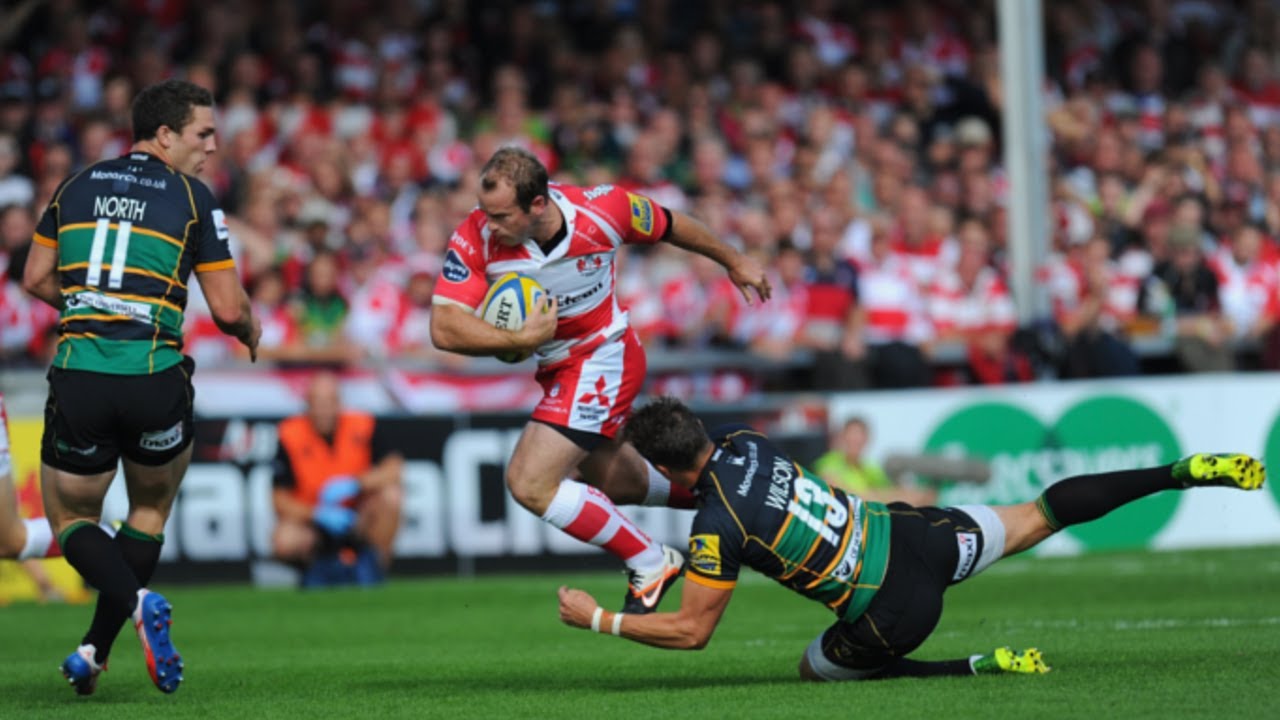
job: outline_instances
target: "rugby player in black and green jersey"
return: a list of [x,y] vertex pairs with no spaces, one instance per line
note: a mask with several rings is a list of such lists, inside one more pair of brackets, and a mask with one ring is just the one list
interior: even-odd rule
[[[134,145],[126,156],[93,164],[62,181],[39,223],[24,272],[25,289],[61,312],[58,345],[51,369],[42,443],[42,493],[47,516],[67,560],[100,593],[92,623],[80,646],[62,664],[63,673],[79,694],[91,694],[122,624],[132,616],[153,682],[166,693],[175,691],[182,678],[182,661],[169,639],[170,604],[147,587],[160,556],[164,525],[191,457],[194,363],[183,354],[182,325],[193,270],[219,329],[241,341],[255,359],[260,329],[235,270],[226,223],[210,191],[195,177],[216,145],[211,93],[188,82],[171,80],[143,89],[132,103]],[[113,539],[98,526],[104,496],[122,458],[130,506],[128,517]]]
[[565,623],[663,648],[694,649],[706,646],[727,605],[742,567],[747,566],[830,608],[838,619],[807,647],[798,666],[803,679],[846,680],[1010,672],[1047,672],[1038,650],[1018,652],[1006,648],[955,660],[921,661],[905,657],[923,643],[940,619],[944,589],[977,574],[1000,558],[1029,549],[1063,527],[1094,520],[1122,505],[1155,492],[1208,484],[1258,490],[1266,477],[1261,463],[1245,455],[1196,454],[1171,465],[1072,477],[1051,485],[1037,501],[1007,506],[915,507],[902,503],[880,505],[833,488],[789,458],[759,432],[745,425],[718,428],[709,435],[697,417],[675,398],[659,398],[631,414],[624,435],[648,461],[674,483],[693,490],[698,500],[690,541],[690,553],[681,607],[675,612],[638,615],[606,612],[585,591],[560,588],[560,617]]

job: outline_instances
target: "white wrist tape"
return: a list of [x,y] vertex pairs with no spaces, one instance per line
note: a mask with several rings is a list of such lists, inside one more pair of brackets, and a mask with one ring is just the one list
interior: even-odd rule
[[624,613],[619,612],[614,614],[612,624],[611,633],[615,636],[620,636],[621,625]]
[[598,606],[593,613],[591,623],[591,630],[596,633],[600,632],[600,624],[603,613],[603,608]]

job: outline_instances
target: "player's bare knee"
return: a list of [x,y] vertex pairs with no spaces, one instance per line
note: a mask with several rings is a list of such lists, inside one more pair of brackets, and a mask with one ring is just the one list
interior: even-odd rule
[[514,468],[509,468],[506,477],[506,483],[514,499],[524,508],[540,516],[545,513],[551,502],[559,485],[559,481],[549,482],[543,481],[535,476],[519,472]]
[[825,680],[814,671],[809,662],[807,656],[802,654],[797,668],[799,676],[802,680],[810,682],[822,682]]
[[996,512],[1005,528],[1006,533],[1004,555],[1012,555],[1030,549],[1053,534],[1053,530],[1034,502],[1027,502],[1016,505],[994,507]]
[[14,558],[24,549],[26,541],[26,533],[25,526],[21,520],[17,520],[0,533],[0,558]]

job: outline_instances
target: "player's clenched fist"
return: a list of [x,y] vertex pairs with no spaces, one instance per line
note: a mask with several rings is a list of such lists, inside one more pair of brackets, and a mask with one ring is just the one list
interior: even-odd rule
[[590,627],[592,614],[599,605],[592,596],[584,591],[561,586],[558,593],[560,603],[559,612],[561,621],[570,626],[580,628]]

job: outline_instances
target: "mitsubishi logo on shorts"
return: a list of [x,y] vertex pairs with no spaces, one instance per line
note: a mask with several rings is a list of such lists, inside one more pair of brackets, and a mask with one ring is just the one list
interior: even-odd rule
[[594,402],[599,405],[605,407],[609,406],[609,397],[605,394],[606,384],[604,376],[599,376],[595,383],[595,392],[584,393],[578,400],[579,403],[590,403]]

